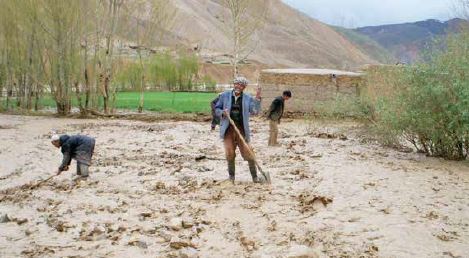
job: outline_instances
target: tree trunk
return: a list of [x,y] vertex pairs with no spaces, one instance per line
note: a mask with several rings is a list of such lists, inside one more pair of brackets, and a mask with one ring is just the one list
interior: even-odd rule
[[81,93],[79,85],[79,83],[77,82],[74,83],[75,91],[79,108],[81,115],[86,115],[87,112],[85,107],[83,106]]
[[237,60],[234,60],[233,71],[233,78],[236,78],[238,75],[239,74],[238,69],[238,64]]
[[90,94],[91,90],[90,88],[89,73],[87,68],[85,68],[84,76],[85,78],[85,85],[86,89],[85,90],[85,109],[88,110],[89,106]]
[[105,114],[109,114],[109,86],[108,84],[109,82],[107,74],[105,74],[103,80],[103,106],[104,112]]
[[[140,73],[141,78],[140,85],[140,96],[138,110],[139,113],[142,113],[144,104],[144,91],[145,81],[144,68],[141,54],[141,50],[139,48],[138,52],[140,65],[140,69],[141,75]],[[138,26],[137,27],[138,29]]]
[[144,85],[145,77],[142,73],[141,80],[140,93],[140,97],[138,111],[140,113],[142,113],[144,105]]
[[112,80],[113,72],[113,59],[114,41],[114,37],[116,26],[119,17],[119,13],[120,5],[124,2],[115,0],[110,0],[109,3],[108,15],[109,23],[107,30],[106,41],[104,72],[105,75],[103,89],[104,90],[103,97],[104,112],[107,114],[109,113],[109,102],[110,84]]
[[115,112],[115,106],[116,96],[116,92],[114,88],[112,91],[112,92],[110,100],[110,108],[111,114],[114,114]]
[[39,98],[39,91],[37,83],[36,85],[35,95],[35,99],[34,110],[37,111],[38,111],[38,110],[39,104],[38,106]]
[[5,108],[7,111],[9,108],[9,102],[10,98],[8,92],[7,94]]
[[30,86],[30,88],[28,92],[27,101],[27,109],[30,110],[31,110],[33,105],[32,102],[33,92],[32,90],[33,86]]
[[33,81],[32,77],[33,69],[32,70],[33,62],[33,53],[35,46],[34,44],[36,40],[36,24],[37,23],[33,22],[32,30],[28,52],[28,76],[26,82],[25,89],[27,86],[27,102],[26,107],[29,111],[30,110],[32,109]]
[[56,102],[57,114],[61,116],[64,116],[68,114],[68,108],[66,102],[62,101],[60,101],[56,100]]

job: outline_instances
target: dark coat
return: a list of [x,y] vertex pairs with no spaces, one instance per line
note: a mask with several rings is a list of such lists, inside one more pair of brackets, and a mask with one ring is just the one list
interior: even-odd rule
[[61,151],[63,154],[63,159],[62,163],[59,168],[62,170],[65,166],[69,166],[72,158],[77,160],[77,162],[82,164],[91,165],[91,160],[94,150],[95,144],[95,140],[94,138],[82,135],[75,135],[71,136],[67,135],[62,135],[59,139],[61,147]]
[[215,99],[211,101],[212,120],[211,124],[212,128],[215,128],[215,126],[220,124],[220,120],[218,116],[216,114],[215,109],[216,105],[220,98],[220,95],[218,95]]
[[215,111],[216,105],[220,98],[220,96],[219,94],[216,98],[211,101],[211,107],[212,115],[215,115]]
[[269,109],[268,115],[268,119],[279,122],[283,115],[284,109],[284,100],[282,96],[279,96],[274,99]]

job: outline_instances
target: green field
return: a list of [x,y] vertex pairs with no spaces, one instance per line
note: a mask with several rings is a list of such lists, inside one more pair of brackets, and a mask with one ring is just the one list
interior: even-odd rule
[[[217,93],[186,92],[146,92],[144,96],[144,110],[148,111],[152,111],[172,113],[193,113],[197,112],[210,113],[210,102],[216,97]],[[118,92],[115,107],[119,109],[137,110],[138,106],[140,93],[136,92]],[[55,102],[50,96],[46,96],[40,99],[39,104],[40,107],[45,108],[43,107],[55,108]],[[76,107],[77,103],[76,98],[73,98],[73,106]],[[2,107],[5,107],[5,103],[3,99],[2,103]],[[102,99],[100,99],[100,106],[102,106]]]

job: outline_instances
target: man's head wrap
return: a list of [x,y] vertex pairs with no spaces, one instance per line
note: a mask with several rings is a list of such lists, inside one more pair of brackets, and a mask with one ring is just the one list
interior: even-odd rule
[[245,77],[239,76],[240,77],[236,77],[233,81],[233,84],[238,84],[246,86],[250,83],[249,82]]

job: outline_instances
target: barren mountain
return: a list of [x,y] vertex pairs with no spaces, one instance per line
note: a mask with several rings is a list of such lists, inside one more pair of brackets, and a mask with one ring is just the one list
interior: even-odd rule
[[367,37],[375,41],[388,51],[399,61],[408,63],[412,63],[421,60],[423,52],[432,48],[436,40],[446,37],[449,33],[457,33],[463,27],[468,25],[467,21],[457,18],[444,22],[432,19],[423,21],[408,23],[364,27],[355,29],[354,31]]
[[[269,8],[269,18],[259,35],[259,41],[255,50],[249,58],[273,67],[308,67],[327,68],[354,69],[364,64],[376,62],[361,51],[353,44],[330,27],[301,13],[285,4],[280,0],[271,0]],[[224,19],[227,15],[228,9],[223,6],[219,0],[175,0],[174,4],[177,10],[175,24],[172,30],[172,38],[177,39],[177,43],[186,45],[197,46],[202,55],[207,58],[228,54],[231,47],[230,39],[224,31],[226,27]]]

